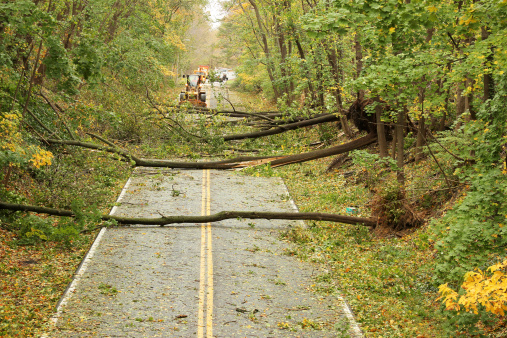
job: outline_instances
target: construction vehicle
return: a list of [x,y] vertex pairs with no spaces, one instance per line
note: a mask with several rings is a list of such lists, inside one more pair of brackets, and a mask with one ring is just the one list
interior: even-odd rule
[[187,79],[185,90],[180,93],[179,98],[179,103],[182,104],[187,102],[195,106],[206,107],[206,93],[202,87],[206,79],[208,72],[209,67],[205,66],[199,66],[198,70],[193,72],[195,74],[187,75],[182,76]]
[[208,76],[209,72],[209,66],[198,66],[198,69],[193,73],[195,74],[204,76],[204,80],[203,78],[204,82]]

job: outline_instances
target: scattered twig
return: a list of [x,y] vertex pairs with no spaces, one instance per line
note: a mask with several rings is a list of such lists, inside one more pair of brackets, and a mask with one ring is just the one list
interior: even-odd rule
[[447,185],[449,189],[451,189],[451,185],[448,178],[440,164],[434,154],[430,147],[424,134],[423,132],[422,134],[421,134],[426,145],[432,157],[439,168],[439,169],[443,175]]
[[465,161],[466,160],[456,155],[451,152],[441,144],[435,136],[430,132],[428,133],[436,143],[440,145],[442,149],[443,149],[452,156],[457,159],[461,161]]
[[63,124],[68,133],[73,140],[76,140],[76,138],[74,134],[70,129],[66,123],[58,110],[55,106],[43,93],[41,88],[40,92],[39,93],[51,107]]
[[118,146],[112,142],[105,139],[100,136],[93,133],[87,132],[86,133],[86,134],[98,139],[99,140],[103,142],[112,147],[117,148],[118,148]]
[[[29,108],[27,108],[26,113],[27,111],[37,123],[52,136],[53,135],[59,139],[60,139],[60,136],[57,135],[56,132],[53,131],[46,126]],[[18,100],[12,97],[11,97],[14,101],[20,103]]]
[[[147,88],[146,90],[146,95],[152,107],[157,110],[162,117],[171,121],[174,123],[182,130],[187,134],[195,138],[202,139],[203,139],[201,136],[195,135],[186,130],[179,122],[172,118],[168,116],[161,111],[158,107],[152,100],[149,94],[149,90]],[[176,130],[177,129],[173,127],[173,129],[175,129]]]
[[31,125],[28,122],[24,121],[22,122],[29,127],[32,131],[34,133],[45,143],[49,146],[51,144],[39,133],[38,133],[36,129]]

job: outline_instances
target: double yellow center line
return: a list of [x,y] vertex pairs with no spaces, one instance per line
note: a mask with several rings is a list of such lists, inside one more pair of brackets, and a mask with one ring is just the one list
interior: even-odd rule
[[[213,272],[212,249],[212,242],[211,223],[203,223],[201,226],[201,244],[200,267],[199,307],[198,310],[198,327],[197,338],[203,338],[205,332],[207,338],[213,337]],[[203,170],[202,189],[202,198],[201,215],[210,215],[210,170]]]

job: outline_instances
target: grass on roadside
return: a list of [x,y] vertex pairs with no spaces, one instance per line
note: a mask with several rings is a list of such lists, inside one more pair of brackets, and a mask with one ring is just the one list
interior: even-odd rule
[[[318,277],[321,282],[326,281],[334,287],[334,291],[342,293],[350,304],[366,336],[377,337],[446,337],[441,324],[444,317],[438,312],[439,306],[434,300],[438,297],[437,290],[432,284],[432,261],[434,253],[428,241],[425,229],[423,228],[401,238],[393,236],[383,238],[374,236],[368,228],[327,222],[310,222],[307,229],[293,229],[286,232],[285,238],[298,244],[293,254],[303,259],[317,263],[329,272]],[[361,185],[357,185],[353,180],[347,180],[337,173],[323,173],[329,160],[324,159],[280,169],[280,172],[301,212],[316,211],[345,214],[346,207],[354,206],[360,210],[360,216],[369,216],[368,209],[371,193]]]

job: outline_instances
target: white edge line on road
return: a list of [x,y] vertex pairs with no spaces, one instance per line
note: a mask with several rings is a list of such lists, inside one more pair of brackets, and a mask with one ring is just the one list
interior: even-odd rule
[[[344,298],[338,293],[337,299],[341,302],[344,313],[348,320],[350,325],[350,333],[354,335],[354,337],[362,337],[364,336],[359,326],[355,320],[354,316],[348,304]],[[287,186],[282,178],[280,178],[281,182],[283,185],[289,197],[289,200],[292,207],[297,213],[299,210],[292,197],[291,197]],[[302,220],[298,222],[300,222],[305,226],[307,225]]]
[[338,293],[337,299],[342,303],[342,307],[345,314],[349,322],[350,326],[349,333],[354,335],[352,336],[359,338],[364,336],[358,324],[355,320],[354,316],[348,304],[344,298],[339,294]]
[[[72,281],[65,291],[62,297],[58,303],[56,309],[56,313],[51,317],[50,322],[51,325],[56,325],[62,313],[65,306],[71,298],[81,278],[85,272],[89,263],[94,255],[107,228],[103,227],[95,239],[91,247],[81,263],[78,267],[73,277]],[[129,178],[123,188],[118,198],[116,203],[119,203],[123,198],[131,182],[131,178]],[[116,212],[118,206],[113,206],[109,214],[112,215]],[[47,333],[41,336],[41,338],[45,338],[49,337]]]
[[[291,196],[288,188],[283,179],[284,178],[279,177],[278,178],[283,186],[289,199],[289,202],[292,208],[295,212],[299,212],[299,210],[295,202]],[[306,227],[306,223],[302,220],[298,220],[297,223],[303,227],[305,228]]]

